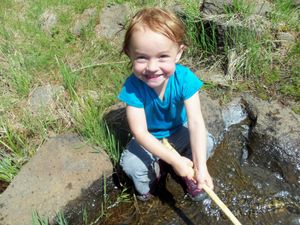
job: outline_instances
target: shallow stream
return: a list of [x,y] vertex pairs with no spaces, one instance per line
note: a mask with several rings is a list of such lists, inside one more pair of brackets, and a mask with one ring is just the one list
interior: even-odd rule
[[[292,225],[300,225],[300,190],[287,183],[278,171],[271,171],[265,168],[260,168],[251,161],[251,153],[247,148],[247,135],[249,127],[246,121],[242,124],[231,126],[223,141],[218,146],[208,163],[210,173],[214,179],[215,191],[218,196],[228,207],[243,225],[249,224],[262,225],[273,225],[277,224]],[[109,209],[105,218],[101,220],[98,224],[152,224],[168,224],[172,225],[187,224],[191,225],[195,224],[210,225],[223,224],[221,225],[232,224],[215,203],[212,202],[209,197],[202,202],[193,202],[186,196],[179,179],[171,174],[166,175],[165,182],[161,183],[157,196],[147,202],[141,202],[134,199],[127,203],[121,203]]]

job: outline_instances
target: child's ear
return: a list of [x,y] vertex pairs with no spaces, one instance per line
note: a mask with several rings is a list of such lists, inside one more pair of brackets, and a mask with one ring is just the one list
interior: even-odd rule
[[180,59],[183,53],[183,52],[186,47],[186,46],[182,44],[182,45],[179,46],[179,50],[176,56],[175,62],[177,63]]

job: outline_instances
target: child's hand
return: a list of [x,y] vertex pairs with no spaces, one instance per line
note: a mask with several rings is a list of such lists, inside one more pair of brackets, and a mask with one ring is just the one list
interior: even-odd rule
[[197,182],[198,188],[202,189],[203,184],[206,184],[212,191],[214,187],[212,179],[210,175],[206,166],[203,167],[198,170],[195,170],[195,179]]
[[187,177],[189,179],[194,179],[194,173],[193,166],[193,162],[189,159],[183,156],[178,156],[180,157],[177,162],[172,165],[173,168],[176,174],[182,177]]

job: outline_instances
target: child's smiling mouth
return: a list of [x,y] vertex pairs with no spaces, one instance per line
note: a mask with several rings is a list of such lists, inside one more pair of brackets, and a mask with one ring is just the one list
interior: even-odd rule
[[163,75],[161,74],[157,75],[151,74],[153,75],[145,75],[145,78],[149,80],[158,78],[159,77]]

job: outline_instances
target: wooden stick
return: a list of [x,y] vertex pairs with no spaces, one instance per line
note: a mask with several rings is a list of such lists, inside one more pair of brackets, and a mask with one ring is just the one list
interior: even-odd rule
[[[205,191],[210,197],[221,209],[225,214],[231,221],[234,225],[242,225],[239,221],[233,214],[229,209],[215,193],[212,189],[211,189],[205,184],[202,185],[202,186]],[[163,138],[162,142],[167,148],[171,150],[176,151],[170,144],[166,138]]]
[[202,185],[203,188],[210,197],[221,209],[224,213],[231,221],[234,225],[242,225],[239,221],[229,209],[223,202],[215,193],[212,189],[211,189],[205,184]]

